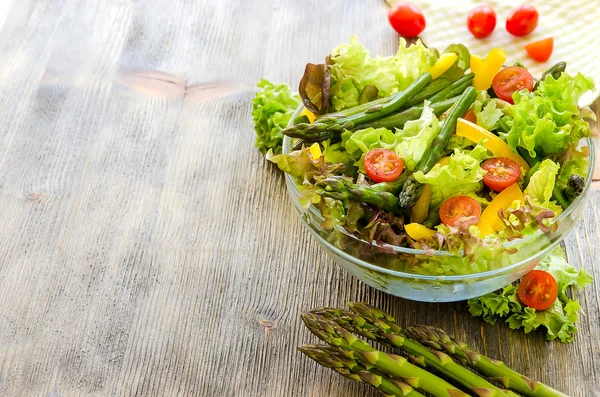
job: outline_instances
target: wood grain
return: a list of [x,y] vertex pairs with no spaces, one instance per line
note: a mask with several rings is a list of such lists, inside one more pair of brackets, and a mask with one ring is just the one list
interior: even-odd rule
[[316,306],[341,305],[350,300],[364,300],[388,310],[406,323],[436,324],[492,356],[575,397],[599,395],[600,383],[600,259],[597,247],[600,230],[600,192],[591,192],[584,217],[565,243],[571,262],[595,274],[596,282],[579,296],[586,313],[574,344],[547,343],[539,334],[525,335],[502,324],[490,326],[468,316],[465,303],[435,304],[416,303],[388,296],[358,282],[335,265],[303,229],[287,200],[282,175],[254,150],[249,101],[260,76],[296,85],[305,62],[322,60],[333,45],[356,33],[373,53],[392,54],[398,40],[385,23],[385,3],[354,0],[266,0],[258,3],[223,0],[140,1],[24,0],[6,3],[0,17],[6,16],[0,36],[0,201],[0,396],[376,396],[372,391],[317,366],[295,350],[298,344],[315,341],[298,319],[299,312]]

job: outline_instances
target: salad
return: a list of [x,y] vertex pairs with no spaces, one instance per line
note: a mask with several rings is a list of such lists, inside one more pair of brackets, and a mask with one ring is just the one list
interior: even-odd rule
[[[368,244],[371,249],[352,252],[356,256],[374,263],[376,254],[389,252],[389,246],[411,248],[424,252],[416,262],[394,254],[380,265],[405,272],[435,275],[451,275],[481,272],[515,263],[511,256],[526,252],[523,238],[542,232],[552,232],[557,226],[556,219],[583,192],[589,167],[589,149],[581,140],[592,135],[588,121],[595,119],[592,110],[577,106],[581,95],[595,87],[592,80],[578,73],[567,73],[564,61],[553,66],[537,79],[521,64],[506,66],[506,51],[495,48],[483,57],[471,53],[464,45],[454,44],[441,51],[418,42],[409,46],[401,38],[398,53],[388,57],[372,57],[355,37],[334,49],[323,64],[307,64],[297,95],[287,86],[261,81],[262,90],[255,96],[253,110],[258,149],[272,162],[295,179],[302,204],[319,208],[323,229],[338,230],[329,241],[339,247],[351,236]],[[563,318],[551,327],[541,319],[538,323],[552,329],[550,339],[572,340],[572,331],[561,329],[572,324],[578,308],[571,304],[563,289],[574,283],[566,275],[585,283],[590,277],[576,271],[563,260],[558,248],[544,272],[551,275],[553,284],[542,277],[532,278],[531,286],[548,285],[543,289],[515,287],[497,296],[485,296],[472,301],[472,313],[492,322],[516,312],[515,301],[535,311],[550,310],[557,301]],[[513,328],[537,329],[528,311],[523,308],[519,322],[514,316],[507,320]],[[292,151],[282,152],[283,136],[292,138]],[[433,255],[440,250],[453,255]]]

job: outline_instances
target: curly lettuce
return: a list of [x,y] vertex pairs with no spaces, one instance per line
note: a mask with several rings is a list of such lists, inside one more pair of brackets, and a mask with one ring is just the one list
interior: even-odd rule
[[502,116],[504,115],[503,111],[498,106],[499,100],[495,99],[490,99],[488,92],[484,90],[480,90],[476,99],[471,107],[476,118],[476,123],[487,130],[493,130]]
[[536,330],[542,331],[548,341],[557,339],[564,343],[572,342],[577,329],[575,324],[578,319],[581,308],[578,301],[569,296],[568,290],[573,287],[581,289],[590,284],[593,278],[583,269],[578,270],[568,263],[561,248],[557,247],[553,252],[538,264],[537,269],[547,271],[556,279],[559,291],[557,299],[549,309],[541,311],[523,305],[517,297],[518,283],[511,284],[499,291],[469,300],[468,304],[471,315],[478,317],[491,324],[495,324],[499,319],[504,319],[511,329],[522,329],[526,333]]
[[395,151],[404,161],[406,169],[412,172],[427,150],[440,130],[440,124],[432,109],[429,105],[429,101],[425,101],[423,110],[419,119],[406,122],[403,129],[397,131],[396,136],[400,138],[398,143],[395,147]]
[[431,66],[435,63],[437,56],[435,52],[425,47],[420,41],[407,47],[405,40],[401,38],[397,54],[393,56],[372,58],[368,50],[358,42],[356,37],[352,36],[349,43],[345,43],[335,48],[330,55],[330,102],[335,111],[359,105],[359,97],[365,86],[371,85],[377,88],[380,97],[385,97],[398,92],[406,88]]
[[585,146],[579,150],[573,145],[567,152],[565,156],[564,162],[556,179],[556,185],[561,191],[565,189],[569,178],[574,175],[579,175],[586,179],[589,170],[589,147]]
[[281,147],[283,139],[281,132],[287,125],[294,111],[300,105],[300,97],[295,93],[293,93],[289,85],[285,84],[274,84],[265,79],[261,79],[257,86],[261,89],[255,95],[252,101],[253,110],[252,115],[256,137],[255,145],[261,153],[266,154],[269,149],[272,149],[275,154],[281,153]]
[[532,175],[527,186],[523,192],[525,196],[529,196],[534,204],[552,210],[557,216],[561,211],[561,207],[551,200],[556,179],[560,166],[556,163],[549,159],[545,159],[540,165],[538,170]]
[[564,72],[557,80],[549,74],[541,83],[538,88],[533,94],[524,90],[513,93],[514,105],[508,109],[512,119],[512,125],[510,131],[504,136],[511,149],[523,148],[533,158],[565,153],[571,144],[576,144],[580,139],[592,135],[587,118],[595,119],[593,113],[580,110],[578,106],[578,101],[584,93],[594,88],[594,82],[579,73],[573,77]]
[[480,163],[488,157],[487,149],[481,145],[477,145],[473,150],[467,152],[456,148],[453,155],[452,155],[448,164],[444,165],[437,164],[425,175],[421,170],[413,174],[416,180],[422,183],[432,185],[432,194],[430,207],[434,207],[450,196],[478,192],[483,188],[482,179],[487,172],[480,167]]

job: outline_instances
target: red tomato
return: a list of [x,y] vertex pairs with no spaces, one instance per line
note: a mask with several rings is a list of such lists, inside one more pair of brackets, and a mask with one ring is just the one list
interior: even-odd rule
[[482,38],[491,34],[495,28],[496,24],[496,14],[493,8],[487,5],[480,5],[470,10],[472,11],[468,14],[467,23],[468,30],[477,38]]
[[500,192],[509,186],[515,183],[519,180],[521,173],[521,168],[515,161],[505,158],[494,158],[486,160],[480,167],[487,171],[486,175],[483,178],[483,183],[495,192]]
[[389,22],[396,32],[402,36],[411,37],[417,36],[425,29],[426,25],[425,17],[419,8],[410,3],[396,3],[391,8],[388,14]]
[[510,66],[499,71],[493,79],[492,86],[494,91],[498,97],[512,104],[514,103],[512,97],[514,92],[526,89],[531,92],[534,86],[534,81],[533,77],[526,69],[515,66]]
[[506,21],[506,30],[511,34],[515,36],[524,36],[529,34],[534,31],[538,24],[539,13],[532,5],[521,5],[511,10]]
[[375,182],[387,182],[392,181],[398,178],[404,169],[404,162],[394,151],[387,149],[379,148],[368,151],[364,157],[364,164],[368,177]]
[[545,39],[541,40],[525,45],[525,49],[530,57],[539,62],[544,62],[548,60],[552,54],[553,50],[553,46],[554,42],[552,37]]
[[558,286],[554,277],[548,272],[541,270],[533,270],[524,276],[519,285],[518,290],[518,297],[522,303],[537,310],[545,310],[551,307],[557,298],[558,290]]
[[481,206],[474,198],[467,196],[455,196],[445,200],[442,204],[439,211],[441,221],[448,226],[454,226],[460,219],[473,216],[478,217],[481,215]]
[[468,110],[462,118],[465,120],[469,121],[476,124],[476,116],[473,111],[472,108],[469,108]]

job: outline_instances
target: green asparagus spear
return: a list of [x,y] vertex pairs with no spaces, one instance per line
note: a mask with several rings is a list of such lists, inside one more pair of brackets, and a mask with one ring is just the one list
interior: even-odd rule
[[364,382],[374,387],[383,393],[393,396],[402,397],[425,397],[415,390],[409,385],[399,380],[390,378],[375,371],[369,370],[354,359],[354,352],[341,350],[334,347],[317,345],[303,345],[298,347],[300,351],[321,365],[331,369],[354,381]]
[[[458,118],[462,117],[475,100],[478,91],[472,87],[468,87],[463,93],[448,115],[444,120],[438,136],[434,140],[431,146],[416,166],[416,171],[420,171],[427,173],[442,156],[445,148],[452,135],[456,129],[456,125]],[[399,195],[399,205],[403,208],[409,208],[417,201],[421,194],[423,186],[411,175],[404,185],[402,190]]]
[[380,310],[363,303],[349,303],[354,313],[345,310],[329,308],[316,309],[311,312],[336,323],[347,330],[353,332],[371,340],[400,349],[420,360],[429,369],[433,369],[450,380],[455,384],[464,386],[466,390],[470,391],[479,396],[493,397],[506,397],[505,393],[491,383],[453,361],[448,355],[428,348],[417,342],[402,335],[402,329],[393,322],[388,322],[383,319],[376,318],[371,315],[373,311],[381,312]]
[[[366,186],[362,186],[354,183],[346,177],[336,176],[323,179],[316,185],[323,190],[318,193],[324,197],[329,197],[346,202],[344,201],[352,200],[372,204],[379,207],[385,211],[400,215],[402,214],[402,210],[398,205],[397,199],[395,195],[386,191],[379,191],[385,187],[389,189],[394,188],[393,182],[383,186],[377,187],[374,189]],[[395,181],[397,187],[406,178],[404,177]]]
[[468,395],[449,383],[419,367],[412,364],[404,357],[384,353],[375,349],[367,343],[359,339],[335,323],[313,314],[303,313],[302,318],[309,330],[322,340],[331,345],[353,352],[356,360],[366,367],[372,367],[389,376],[403,379],[406,383],[415,388],[420,388],[436,397],[468,397]]
[[426,87],[432,80],[431,74],[425,72],[406,89],[396,96],[390,101],[386,103],[378,105],[373,105],[363,112],[345,117],[322,117],[317,121],[312,124],[302,123],[293,125],[283,130],[283,134],[291,137],[303,139],[308,142],[313,142],[325,140],[341,132],[346,129],[350,129],[359,124],[367,123],[386,116],[399,110],[418,93]]
[[500,361],[493,360],[470,349],[466,344],[456,341],[439,328],[427,326],[414,326],[406,328],[406,333],[411,337],[428,346],[451,355],[465,365],[470,366],[491,379],[500,383],[503,387],[508,388],[530,397],[568,397],[568,396],[538,381],[529,378],[507,367]]
[[470,86],[471,86],[474,76],[473,72],[465,75],[441,91],[434,95],[428,99],[431,103],[442,101],[452,97],[460,95]]
[[[365,129],[370,127],[375,128],[386,128],[390,129],[397,128],[403,128],[407,121],[419,119],[423,110],[423,106],[415,106],[393,115],[382,118],[369,123],[359,125],[354,127],[353,130]],[[439,116],[455,104],[459,97],[460,96],[454,96],[456,97],[449,98],[442,101],[430,104],[435,115]]]
[[558,79],[562,73],[566,70],[566,62],[563,61],[556,64],[552,66],[542,74],[541,78],[536,83],[534,87],[534,91],[539,87],[539,83],[544,80],[546,76],[551,75],[554,79]]

